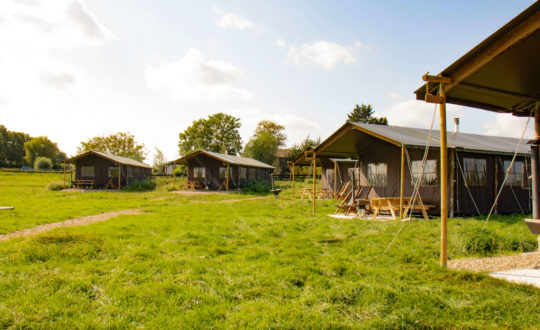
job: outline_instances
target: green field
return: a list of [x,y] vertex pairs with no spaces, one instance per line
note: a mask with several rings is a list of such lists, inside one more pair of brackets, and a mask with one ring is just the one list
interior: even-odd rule
[[[253,196],[240,194],[215,194],[203,196],[188,196],[169,193],[163,178],[155,192],[139,193],[115,192],[53,192],[46,189],[48,182],[62,180],[61,175],[0,172],[0,206],[15,206],[15,211],[0,211],[0,234],[81,216],[125,209],[141,208],[145,214],[119,217],[86,226],[56,229],[42,234],[0,242],[0,328],[114,328],[137,327],[160,328],[379,328],[416,327],[491,328],[495,327],[538,328],[538,312],[540,308],[540,290],[530,286],[517,285],[494,279],[486,275],[446,270],[438,266],[440,222],[417,220],[405,223],[393,246],[384,252],[402,223],[329,218],[334,201],[319,202],[317,215],[312,215],[309,201],[291,200],[289,189],[278,199],[271,198],[228,203],[219,201]],[[449,256],[455,258],[484,254],[491,255],[536,250],[536,237],[529,233],[520,216],[498,217],[489,222],[487,234],[479,234],[481,219],[450,219],[449,224]]]

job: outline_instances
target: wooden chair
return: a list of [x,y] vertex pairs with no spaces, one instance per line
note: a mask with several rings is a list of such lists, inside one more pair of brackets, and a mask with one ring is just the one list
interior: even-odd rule
[[336,206],[337,208],[336,212],[334,213],[336,214],[341,210],[345,210],[345,215],[349,215],[353,210],[357,210],[356,201],[362,194],[363,188],[364,187],[360,187],[355,193],[353,197],[352,194],[352,188],[351,190],[341,204]]

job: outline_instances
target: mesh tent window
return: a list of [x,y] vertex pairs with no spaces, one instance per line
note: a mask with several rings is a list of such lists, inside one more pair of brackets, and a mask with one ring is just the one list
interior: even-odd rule
[[468,186],[482,186],[487,184],[487,163],[485,159],[469,158],[463,158],[463,167],[465,176],[465,180]]
[[386,186],[387,184],[387,164],[385,163],[379,162],[381,163],[368,163],[367,166],[367,173],[368,181],[371,185],[376,186]]
[[193,170],[193,177],[197,179],[202,178],[202,179],[206,178],[206,168],[204,167],[194,167]]
[[[515,161],[513,165],[508,174],[508,177],[505,183],[505,185],[510,186],[520,186],[520,187],[524,185],[524,170],[523,172],[524,167],[524,163],[521,161]],[[504,164],[504,168],[505,174],[511,164],[511,161],[505,159]]]
[[94,177],[94,167],[90,166],[83,166],[81,169],[81,176],[84,177]]
[[436,186],[438,182],[437,177],[437,161],[432,159],[426,161],[423,172],[422,174],[422,166],[423,160],[416,160],[411,162],[411,171],[413,183],[420,179],[420,185],[425,186]]

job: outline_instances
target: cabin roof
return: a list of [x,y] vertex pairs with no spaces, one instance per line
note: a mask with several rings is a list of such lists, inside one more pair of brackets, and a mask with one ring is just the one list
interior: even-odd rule
[[127,165],[136,167],[147,168],[152,168],[151,166],[139,161],[129,158],[96,151],[91,150],[78,155],[71,158],[66,161],[70,162],[74,162],[76,160],[92,154],[96,155],[122,165]]
[[177,164],[186,162],[186,160],[200,154],[203,154],[213,158],[230,164],[235,165],[250,167],[264,168],[271,169],[275,169],[275,167],[254,159],[245,157],[224,154],[210,151],[199,150],[171,162]]

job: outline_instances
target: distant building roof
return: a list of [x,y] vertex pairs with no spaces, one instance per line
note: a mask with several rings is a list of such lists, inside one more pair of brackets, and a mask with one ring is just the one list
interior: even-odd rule
[[249,167],[254,167],[271,169],[275,169],[275,167],[251,158],[249,158],[238,156],[223,154],[215,152],[199,150],[180,158],[170,163],[184,163],[187,159],[199,154],[204,154],[210,157],[235,165],[239,165]]
[[101,157],[123,165],[127,165],[131,166],[147,168],[152,168],[152,167],[146,164],[136,160],[129,158],[96,151],[91,150],[91,151],[86,152],[73,157],[67,160],[68,162],[72,162],[80,158],[84,157],[88,155],[93,154],[97,155]]

